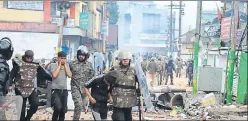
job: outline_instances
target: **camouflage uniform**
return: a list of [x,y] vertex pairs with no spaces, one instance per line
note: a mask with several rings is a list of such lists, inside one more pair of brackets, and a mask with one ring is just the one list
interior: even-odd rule
[[88,99],[86,94],[82,94],[81,90],[84,88],[85,82],[89,80],[93,77],[94,73],[91,63],[87,61],[83,62],[80,62],[77,60],[70,62],[70,68],[72,73],[71,84],[71,90],[72,96],[74,103],[74,107],[75,105],[73,120],[79,120],[82,109],[85,110],[85,107],[87,104]]
[[113,121],[118,120],[132,121],[132,107],[136,106],[137,104],[137,96],[138,96],[136,88],[136,83],[137,79],[136,75],[135,68],[130,65],[132,57],[132,55],[130,52],[122,51],[124,52],[119,52],[118,57],[118,58],[121,62],[124,59],[129,59],[129,65],[122,65],[122,63],[121,63],[118,65],[113,67],[111,72],[115,72],[115,74],[111,74],[107,73],[106,75],[112,75],[113,77],[117,77],[116,78],[114,81],[110,82],[111,79],[106,78],[107,76],[105,78],[105,80],[109,82],[111,86],[111,89],[110,89],[113,101],[113,110],[112,119]]
[[158,78],[158,86],[162,84],[163,78],[164,69],[162,68],[164,68],[163,63],[162,61],[158,61],[157,63],[158,65],[157,78],[158,76],[157,80]]
[[[36,113],[36,112],[38,108],[38,97],[37,93],[35,89],[37,88],[35,84],[37,71],[39,64],[37,63],[32,63],[34,62],[27,63],[17,58],[14,58],[12,62],[18,65],[14,65],[19,67],[19,70],[14,70],[12,71],[17,71],[17,73],[15,76],[15,91],[16,95],[21,95],[23,99],[22,109],[21,114],[20,120],[22,121],[26,120],[30,120],[34,113]],[[26,112],[26,103],[27,99],[29,101],[30,107],[28,111],[27,110],[27,115],[25,114]]]
[[39,66],[38,64],[32,63],[27,63],[18,59],[13,59],[20,68],[20,72],[19,70],[18,75],[20,75],[19,79],[14,79],[16,80],[15,85],[16,89],[19,91],[20,91],[22,97],[25,98],[29,97],[35,88],[34,83],[36,76],[37,70]]
[[[133,107],[137,105],[137,96],[136,87],[135,74],[136,76],[135,70],[133,67],[125,68],[120,68],[120,66],[115,66],[114,69],[117,73],[117,78],[112,87],[112,91],[111,93],[113,100],[113,106],[114,108],[112,118],[113,121],[118,120],[123,120],[128,121],[133,119],[130,116],[131,116],[131,112],[132,108]],[[130,115],[128,116],[130,117],[126,117],[126,115]],[[122,116],[125,115],[124,117]]]
[[[120,68],[120,66],[115,66],[114,69],[119,74],[117,74],[118,76],[115,83],[111,93],[113,97],[113,105],[114,107],[123,108],[130,108],[136,106],[137,102],[136,86],[135,75],[136,75],[135,70],[133,67],[129,67],[128,71],[127,68]],[[127,86],[125,87],[132,87],[129,89],[125,89],[121,87],[123,87]],[[125,73],[126,71],[126,75]]]
[[181,75],[181,71],[183,67],[183,63],[181,59],[179,59],[181,58],[177,59],[176,64],[177,68],[176,66],[176,77],[179,77],[180,79]]

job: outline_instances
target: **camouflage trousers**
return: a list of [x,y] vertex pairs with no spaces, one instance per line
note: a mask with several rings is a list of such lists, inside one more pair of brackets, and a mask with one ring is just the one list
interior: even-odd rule
[[87,104],[88,102],[88,98],[86,94],[81,94],[80,88],[79,90],[77,87],[71,86],[72,100],[73,98],[74,104],[74,108],[75,106],[74,111],[73,120],[79,120],[81,112],[81,111],[85,111],[86,109]]
[[160,72],[157,72],[157,78],[158,86],[160,86],[161,85],[163,80],[163,76],[164,76],[162,71],[158,71]]

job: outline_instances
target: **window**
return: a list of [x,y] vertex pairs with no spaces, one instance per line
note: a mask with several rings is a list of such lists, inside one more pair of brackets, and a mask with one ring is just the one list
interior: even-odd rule
[[143,33],[160,33],[160,14],[143,14]]
[[58,2],[51,2],[51,11],[50,15],[54,17],[54,16],[58,16],[56,14],[58,10]]
[[24,10],[29,10],[42,11],[44,10],[43,1],[16,1],[8,0],[10,1],[4,0],[3,3],[3,8],[13,9]]
[[124,21],[125,19],[124,24],[124,32],[125,30],[124,37],[126,39],[130,39],[131,37],[130,29],[131,19],[131,15],[129,14],[125,14],[124,19],[125,17]]

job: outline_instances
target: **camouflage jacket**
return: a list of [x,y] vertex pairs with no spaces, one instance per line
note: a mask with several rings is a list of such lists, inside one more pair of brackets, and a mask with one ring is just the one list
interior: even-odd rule
[[183,67],[183,62],[182,61],[178,61],[176,64],[176,68],[182,69]]
[[136,106],[137,102],[136,82],[136,75],[135,68],[131,67],[127,68],[120,68],[120,66],[114,66],[114,69],[117,73],[117,78],[113,85],[111,94],[113,99],[113,105],[114,107],[123,108],[128,108]]
[[72,73],[71,84],[72,87],[79,88],[83,88],[85,84],[85,82],[91,79],[94,75],[94,73],[91,62],[86,61],[84,62],[80,62],[77,60],[73,61],[69,64],[70,69]]
[[164,70],[164,66],[163,61],[159,61],[157,62],[158,68],[157,72],[158,71],[159,72],[163,72]]
[[29,97],[33,91],[35,87],[34,82],[36,78],[37,70],[39,66],[39,64],[37,63],[27,63],[21,60],[17,59],[13,59],[17,65],[14,66],[19,66],[19,70],[16,76],[15,77],[15,82],[16,80],[15,85],[16,87],[20,92],[23,97]]

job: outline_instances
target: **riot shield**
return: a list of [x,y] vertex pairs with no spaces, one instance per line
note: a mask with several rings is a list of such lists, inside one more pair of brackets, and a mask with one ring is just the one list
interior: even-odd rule
[[21,111],[22,107],[23,100],[21,96],[18,96],[9,95],[5,96],[0,96],[0,101],[1,99],[0,104],[1,104],[0,111],[0,120],[20,120]]

